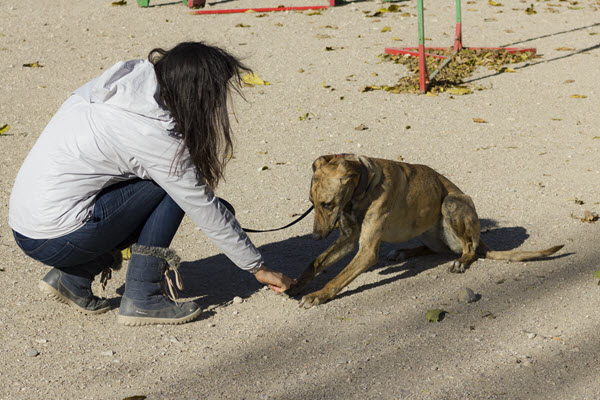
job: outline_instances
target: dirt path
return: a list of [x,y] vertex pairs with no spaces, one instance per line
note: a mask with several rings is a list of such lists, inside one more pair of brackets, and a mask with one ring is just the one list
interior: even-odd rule
[[[2,1],[0,5],[0,125],[11,125],[0,139],[0,399],[118,399],[138,395],[153,399],[600,399],[600,342],[599,288],[593,272],[600,269],[597,252],[600,223],[582,223],[584,211],[600,213],[600,1],[533,2],[535,14],[525,13],[531,2],[507,0],[500,7],[483,0],[463,2],[464,43],[469,46],[534,46],[543,58],[514,66],[514,74],[480,69],[469,84],[485,89],[466,96],[393,94],[385,91],[360,92],[367,85],[393,85],[408,72],[403,66],[380,60],[384,47],[415,45],[417,40],[416,2],[399,1],[400,11],[369,17],[390,3],[356,2],[311,16],[309,12],[194,16],[178,1],[151,1],[152,8],[141,9],[131,0],[119,8],[104,0]],[[184,261],[185,296],[197,299],[206,311],[199,321],[181,326],[124,327],[116,324],[117,309],[101,316],[85,317],[41,295],[36,284],[48,269],[24,256],[16,247],[7,224],[9,194],[19,166],[47,122],[69,93],[119,60],[146,56],[153,47],[169,47],[183,40],[204,40],[224,47],[243,58],[270,86],[243,88],[247,102],[236,99],[236,156],[218,193],[234,204],[243,227],[255,228],[279,227],[307,208],[311,162],[321,154],[347,152],[427,164],[445,174],[474,199],[483,222],[484,240],[497,249],[540,248],[562,243],[566,245],[557,257],[543,261],[514,264],[481,260],[462,276],[446,273],[449,259],[437,255],[395,264],[382,260],[329,303],[306,311],[297,307],[297,301],[273,294],[231,264],[186,218],[174,244]],[[312,242],[311,217],[287,230],[252,236],[271,267],[295,276],[332,240]],[[426,15],[427,45],[444,46],[452,44],[454,5],[428,1]],[[239,0],[214,4],[210,8],[278,6],[275,0]],[[120,271],[104,293],[118,306],[125,274]],[[455,298],[465,286],[482,296],[476,303],[461,304]],[[434,307],[450,311],[441,323],[428,323],[424,314]],[[316,279],[309,289],[318,289],[341,269],[343,263]],[[22,67],[38,61],[42,68]],[[395,247],[384,244],[381,255]],[[311,0],[301,5],[326,3]]]

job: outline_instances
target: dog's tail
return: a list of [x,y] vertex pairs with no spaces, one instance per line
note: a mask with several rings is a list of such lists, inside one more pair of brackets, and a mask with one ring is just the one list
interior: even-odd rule
[[528,261],[546,257],[555,253],[565,246],[563,245],[554,246],[544,250],[532,251],[513,250],[507,251],[496,251],[492,250],[481,240],[477,249],[477,253],[483,258],[498,260],[517,261]]

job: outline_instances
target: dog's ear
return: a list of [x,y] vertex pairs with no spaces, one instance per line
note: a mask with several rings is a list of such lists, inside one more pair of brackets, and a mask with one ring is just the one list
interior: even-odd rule
[[326,156],[322,156],[315,160],[312,166],[312,169],[314,173],[318,168],[319,168],[328,163],[336,156],[334,155],[324,155]]

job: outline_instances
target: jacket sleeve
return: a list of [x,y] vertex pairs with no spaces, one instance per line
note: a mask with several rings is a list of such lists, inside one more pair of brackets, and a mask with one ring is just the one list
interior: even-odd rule
[[[154,127],[145,129],[139,124],[135,124],[137,129],[135,133],[128,133],[126,137],[120,139],[125,155],[123,161],[134,174],[143,179],[152,179],[165,190],[193,221],[226,256],[240,268],[253,273],[263,264],[263,258],[233,215],[218,200],[210,188],[201,182],[197,181],[195,171],[190,162],[177,166],[174,161],[180,142],[165,131],[158,130]],[[186,160],[186,152],[182,158]]]

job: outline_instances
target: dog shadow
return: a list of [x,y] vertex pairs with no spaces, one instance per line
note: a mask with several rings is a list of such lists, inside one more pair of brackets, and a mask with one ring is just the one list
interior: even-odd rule
[[[248,298],[263,287],[251,274],[238,268],[222,253],[213,256],[193,261],[182,262],[179,269],[184,285],[184,290],[179,291],[179,298],[197,298],[196,301],[204,310],[231,303],[235,297]],[[334,231],[328,238],[316,241],[309,235],[298,236],[265,245],[259,248],[267,266],[272,269],[283,273],[293,278],[297,278],[311,262],[337,239],[338,232]],[[376,271],[385,278],[339,294],[337,299],[414,276],[449,262],[457,258],[455,254],[437,254],[412,258],[398,262],[387,260],[386,255],[399,248],[409,248],[421,245],[417,239],[402,243],[381,243],[379,261],[369,271]],[[495,250],[510,250],[520,246],[530,237],[524,227],[497,227],[496,221],[481,219],[482,236],[488,245]],[[345,268],[355,255],[357,249],[320,274],[304,289],[303,294],[309,293],[322,287]],[[567,256],[562,254],[552,258]],[[116,291],[122,293],[123,287]]]

